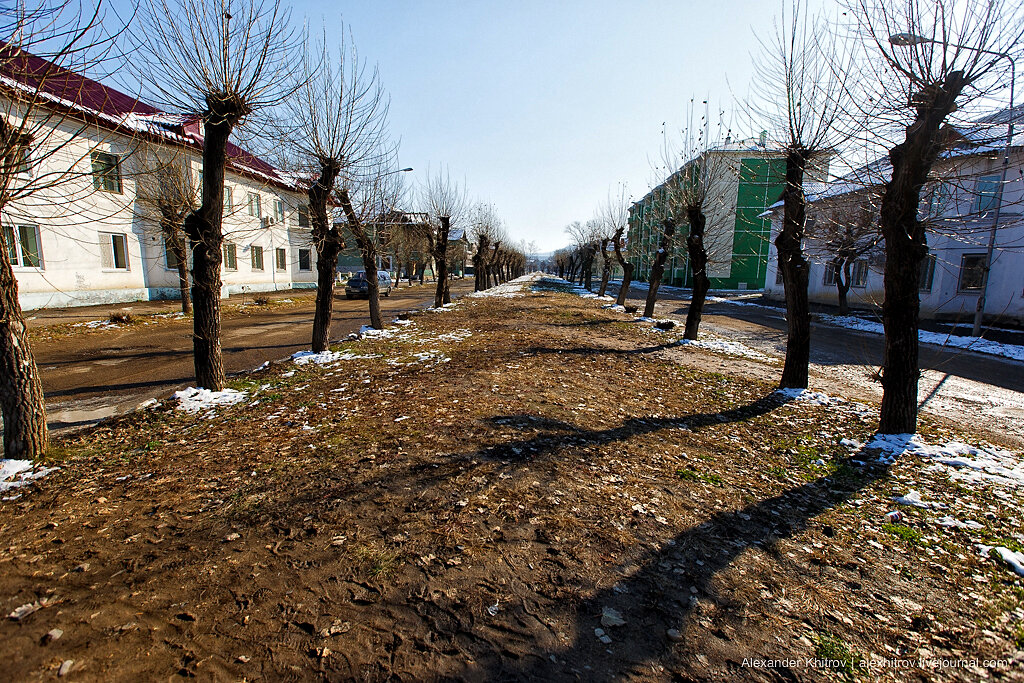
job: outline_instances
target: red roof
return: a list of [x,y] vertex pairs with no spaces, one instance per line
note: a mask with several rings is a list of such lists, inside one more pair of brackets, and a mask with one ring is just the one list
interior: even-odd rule
[[[0,77],[23,86],[19,88],[9,82],[0,84],[9,91],[20,90],[30,96],[37,92],[46,96],[48,106],[69,109],[110,128],[129,128],[132,133],[159,136],[171,143],[182,144],[201,149],[203,141],[198,118],[171,115],[140,100],[78,73],[59,66],[45,59],[0,43]],[[265,176],[267,181],[291,190],[302,190],[292,177],[288,177],[267,162],[229,142],[226,149],[229,166],[243,174]],[[134,126],[127,120],[132,115],[152,118],[144,128]]]

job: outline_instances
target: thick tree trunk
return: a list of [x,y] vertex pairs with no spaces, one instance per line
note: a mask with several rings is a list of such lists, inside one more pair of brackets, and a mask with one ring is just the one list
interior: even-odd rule
[[439,226],[437,234],[432,240],[432,252],[435,262],[436,285],[434,301],[434,308],[439,308],[450,301],[450,294],[446,302],[446,295],[448,287],[447,251],[448,243],[448,237],[450,230],[450,217],[439,217]]
[[319,353],[327,350],[329,346],[334,303],[334,296],[338,256],[345,243],[338,228],[333,225],[327,209],[330,194],[341,169],[341,165],[336,159],[320,159],[320,176],[307,192],[312,238],[317,251],[317,287],[311,344],[312,351]]
[[709,260],[704,240],[706,229],[706,218],[701,206],[688,208],[689,233],[687,237],[687,250],[690,263],[692,278],[692,293],[684,328],[684,338],[690,340],[697,340],[707,294],[710,288],[710,282],[707,272],[707,265]]
[[663,230],[649,277],[649,286],[643,315],[648,318],[653,316],[658,292],[664,272],[664,267],[669,255],[672,240],[676,227],[675,218],[669,217],[662,221]]
[[886,259],[884,277],[883,325],[885,333],[885,361],[882,378],[883,394],[880,412],[879,432],[889,434],[916,432],[918,407],[919,353],[918,343],[920,266],[927,253],[925,226],[918,219],[921,190],[940,151],[940,134],[944,120],[955,108],[955,101],[966,85],[961,71],[948,73],[942,82],[915,94],[916,117],[907,129],[905,141],[889,151],[892,168],[891,180],[886,184],[881,204],[879,221],[885,244]]
[[786,187],[784,191],[783,227],[775,241],[778,254],[778,267],[782,271],[787,310],[787,351],[779,387],[805,389],[808,385],[808,372],[810,349],[810,321],[808,296],[809,264],[804,256],[801,244],[804,236],[806,211],[803,183],[807,155],[804,149],[789,149],[786,160]]
[[201,206],[185,218],[184,232],[193,243],[193,275],[192,296],[194,312],[193,325],[193,341],[194,365],[197,385],[212,391],[224,390],[225,380],[221,341],[221,281],[223,200],[226,146],[234,125],[242,115],[237,102],[217,100],[209,96],[206,101],[209,108],[206,118],[203,151],[203,181]]
[[179,285],[179,292],[182,310],[185,315],[192,314],[192,303],[190,291],[190,276],[188,262],[188,252],[186,239],[183,233],[182,225],[184,220],[184,216],[174,215],[166,211],[161,218],[161,230],[167,246],[174,255],[177,262],[177,269]]
[[23,314],[18,298],[18,287],[9,256],[9,250],[4,237],[0,236],[0,409],[2,413],[4,429],[4,458],[37,460],[45,456],[48,440],[44,395],[37,367],[33,357]]
[[368,287],[368,304],[371,326],[375,329],[383,329],[382,317],[380,311],[378,270],[376,264],[377,253],[376,248],[354,210],[348,191],[343,189],[338,192],[339,199],[349,227],[359,247]]
[[633,264],[626,260],[621,250],[621,242],[624,231],[624,228],[619,228],[616,232],[614,238],[614,252],[619,263],[623,270],[623,276],[616,302],[618,306],[625,305],[628,296],[633,274]]
[[478,241],[477,250],[473,257],[474,271],[474,291],[481,291],[486,289],[486,262],[489,251],[489,241],[483,236],[479,236]]

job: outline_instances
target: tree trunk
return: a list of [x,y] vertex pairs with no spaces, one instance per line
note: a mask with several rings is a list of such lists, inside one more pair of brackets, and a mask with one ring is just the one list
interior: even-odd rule
[[809,264],[803,254],[801,243],[804,236],[806,211],[803,183],[807,154],[803,149],[789,149],[786,159],[786,185],[783,198],[784,204],[783,226],[775,241],[778,254],[778,267],[782,271],[787,310],[787,339],[786,356],[779,387],[805,389],[808,385],[808,372],[810,349],[810,321],[808,296]]
[[675,218],[669,217],[662,220],[663,231],[650,273],[649,280],[649,287],[643,316],[648,318],[653,316],[658,292],[664,272],[664,266],[668,258],[672,240],[676,227]]
[[851,272],[851,261],[848,259],[837,259],[833,262],[836,275],[836,285],[837,289],[839,314],[844,316],[849,314],[848,293],[850,288]]
[[955,108],[955,101],[966,85],[961,71],[949,72],[942,82],[925,89],[915,95],[916,117],[907,129],[905,141],[889,151],[892,168],[891,180],[886,184],[881,204],[879,222],[885,245],[883,324],[885,335],[885,358],[882,378],[883,394],[880,412],[879,431],[886,434],[915,433],[917,424],[919,367],[918,346],[920,264],[927,255],[926,227],[918,219],[921,190],[940,151],[940,134],[944,120]]
[[212,391],[224,390],[225,380],[221,341],[221,281],[223,200],[226,146],[234,125],[241,116],[237,102],[217,100],[209,95],[202,156],[203,162],[202,202],[200,207],[185,218],[184,229],[186,236],[193,241],[193,275],[192,296],[194,312],[193,325],[193,343],[194,365],[197,385]]
[[625,229],[620,227],[616,232],[614,238],[614,252],[619,263],[623,270],[623,276],[616,302],[620,306],[625,305],[628,296],[633,274],[633,264],[627,261],[621,251],[621,240]]
[[701,206],[688,207],[689,233],[687,237],[687,250],[689,258],[692,276],[692,293],[684,328],[684,338],[690,340],[697,340],[707,294],[710,288],[710,282],[707,272],[707,265],[709,260],[704,240],[706,229],[706,217]]
[[482,234],[478,239],[478,243],[476,252],[473,257],[474,271],[474,291],[481,291],[486,288],[486,261],[489,248],[489,242]]
[[368,287],[368,304],[371,326],[375,329],[383,329],[383,325],[380,311],[378,270],[376,264],[376,248],[354,210],[347,189],[341,189],[338,193],[339,199],[349,227],[359,247]]
[[338,256],[344,244],[340,230],[332,224],[327,208],[330,195],[341,169],[341,164],[334,159],[321,159],[320,175],[315,183],[308,189],[309,212],[313,242],[317,250],[317,287],[311,344],[312,351],[318,353],[328,350],[330,340],[330,332],[333,314],[335,285]]
[[450,217],[443,216],[438,218],[440,223],[436,237],[432,238],[432,254],[435,261],[436,287],[434,301],[434,308],[439,308],[450,301],[450,296],[446,299],[448,284],[447,251],[450,228]]
[[602,238],[600,244],[600,249],[602,260],[602,271],[601,282],[598,293],[598,296],[602,297],[605,296],[610,278],[611,264],[607,250],[608,238]]
[[167,246],[174,255],[177,262],[177,268],[181,306],[183,314],[188,315],[192,313],[192,302],[190,292],[190,276],[188,262],[188,252],[186,240],[182,228],[184,217],[166,212],[161,217],[161,230]]
[[4,427],[4,458],[37,460],[45,456],[48,440],[44,395],[37,367],[32,352],[22,310],[18,298],[18,286],[9,256],[9,250],[4,237],[0,234],[0,406]]

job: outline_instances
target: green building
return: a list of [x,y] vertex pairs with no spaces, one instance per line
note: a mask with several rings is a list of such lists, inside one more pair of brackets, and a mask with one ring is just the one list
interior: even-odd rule
[[[634,266],[635,279],[647,282],[661,236],[661,217],[666,215],[667,186],[694,164],[714,165],[716,179],[709,193],[713,198],[705,212],[707,217],[705,242],[709,255],[708,275],[713,289],[759,290],[765,287],[771,225],[769,219],[760,217],[780,196],[784,188],[785,164],[783,152],[766,148],[762,139],[727,144],[707,152],[701,158],[689,161],[683,168],[630,207],[628,239],[629,257]],[[692,284],[685,238],[689,229],[682,217],[676,216],[679,222],[665,270],[663,284],[686,287]]]

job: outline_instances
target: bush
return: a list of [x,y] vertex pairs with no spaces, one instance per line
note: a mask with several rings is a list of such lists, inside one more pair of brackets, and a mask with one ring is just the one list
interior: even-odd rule
[[122,311],[112,312],[109,316],[108,321],[113,324],[128,325],[133,323],[134,319],[132,315],[129,311],[124,310]]

